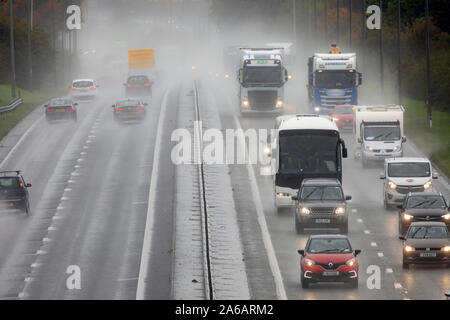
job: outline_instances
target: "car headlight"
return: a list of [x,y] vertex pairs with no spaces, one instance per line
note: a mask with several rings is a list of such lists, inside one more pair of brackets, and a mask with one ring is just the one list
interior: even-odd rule
[[347,261],[346,260],[346,264],[349,266],[353,266],[356,262],[356,259],[354,258],[351,259]]
[[277,192],[277,196],[284,197],[290,197],[290,194],[288,193],[279,192],[278,194]]
[[409,214],[405,213],[403,215],[403,219],[408,221],[414,218],[413,217],[413,216]]
[[247,100],[242,100],[242,102],[241,103],[243,107],[248,107],[249,105],[249,101]]
[[283,105],[284,105],[282,100],[278,100],[276,103],[276,107],[279,108],[283,107]]
[[368,151],[372,152],[373,151],[373,147],[369,146],[367,146],[366,145],[365,150]]
[[334,122],[338,122],[340,120],[338,118],[334,117],[332,118]]
[[441,251],[448,252],[450,252],[450,246],[446,246],[442,248],[441,247]]
[[429,189],[430,188],[432,184],[430,180],[429,182],[425,183],[423,186],[425,190]]
[[397,185],[391,181],[390,180],[388,184],[391,189],[395,190],[397,187]]
[[316,107],[313,109],[317,112],[321,111],[320,110],[320,107]]
[[305,261],[306,265],[311,266],[315,265],[315,262],[313,260],[306,258],[305,257]]
[[339,215],[340,214],[345,214],[345,208],[343,207],[337,207],[334,212],[334,213]]
[[415,251],[415,248],[408,245],[404,247],[404,250],[407,252],[411,252]]
[[311,213],[310,209],[306,207],[302,207],[300,210],[301,215],[302,214],[309,215]]
[[396,152],[401,150],[401,145],[399,146],[395,146],[393,147],[393,151]]
[[445,220],[450,220],[450,213],[448,213],[447,214],[440,216]]

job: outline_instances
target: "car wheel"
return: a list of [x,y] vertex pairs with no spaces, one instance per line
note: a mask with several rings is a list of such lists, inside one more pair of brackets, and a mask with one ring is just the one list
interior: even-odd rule
[[410,265],[409,263],[403,260],[402,267],[404,269],[409,269]]
[[390,209],[390,205],[389,205],[385,196],[384,197],[384,202],[383,200],[384,207],[387,211],[388,210]]
[[[309,280],[308,280],[301,275],[301,286],[304,290],[305,289],[309,288],[310,283]],[[303,272],[302,273],[303,275]]]

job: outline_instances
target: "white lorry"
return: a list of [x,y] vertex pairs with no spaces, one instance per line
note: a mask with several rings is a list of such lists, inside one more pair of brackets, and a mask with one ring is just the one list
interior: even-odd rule
[[403,124],[404,107],[397,105],[377,105],[375,106],[354,106],[354,130],[355,138],[358,149],[355,156],[361,158],[363,166],[367,165],[369,161],[383,160],[392,157],[403,157],[403,143],[407,141],[404,135]]

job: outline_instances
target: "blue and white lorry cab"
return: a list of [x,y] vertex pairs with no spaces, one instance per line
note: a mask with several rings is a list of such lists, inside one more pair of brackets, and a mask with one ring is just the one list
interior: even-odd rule
[[357,87],[362,84],[362,74],[358,72],[357,66],[356,53],[331,53],[325,54],[317,53],[308,59],[308,94],[309,100],[313,113],[327,115],[333,111],[335,105],[358,105],[358,100]]

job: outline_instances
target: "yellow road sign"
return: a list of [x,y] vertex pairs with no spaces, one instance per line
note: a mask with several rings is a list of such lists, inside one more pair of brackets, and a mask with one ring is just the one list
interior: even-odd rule
[[154,53],[154,49],[153,48],[150,48],[146,49],[132,49],[128,50],[128,54],[129,68],[153,68],[155,63]]

